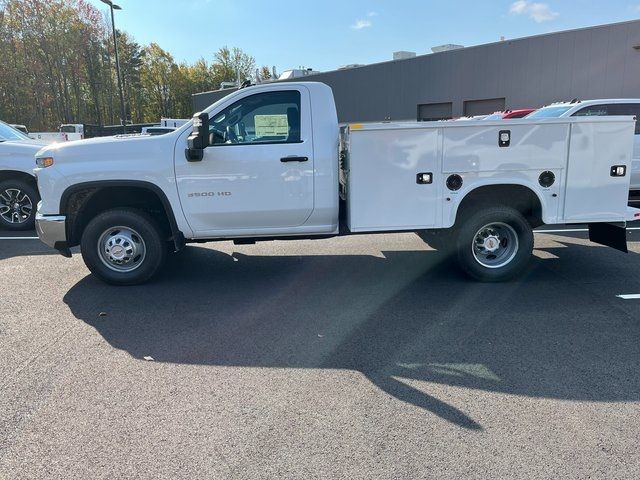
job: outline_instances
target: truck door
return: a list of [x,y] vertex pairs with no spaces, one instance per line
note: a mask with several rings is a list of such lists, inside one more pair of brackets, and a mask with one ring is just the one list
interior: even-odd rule
[[309,91],[303,87],[285,88],[250,94],[223,108],[210,113],[209,130],[213,143],[205,149],[202,162],[188,163],[178,152],[176,156],[176,174],[179,193],[184,213],[193,230],[200,236],[225,232],[249,234],[253,231],[269,229],[274,230],[303,225],[312,213],[314,205],[314,162]]

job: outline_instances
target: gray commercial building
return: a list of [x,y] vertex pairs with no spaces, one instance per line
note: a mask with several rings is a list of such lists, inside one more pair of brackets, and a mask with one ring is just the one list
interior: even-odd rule
[[[326,83],[333,88],[340,121],[431,120],[491,113],[498,110],[537,107],[557,101],[579,99],[640,97],[640,20],[637,20],[517,39],[441,52],[404,59],[311,75],[304,79]],[[193,94],[194,111],[201,110],[234,90],[223,90]]]

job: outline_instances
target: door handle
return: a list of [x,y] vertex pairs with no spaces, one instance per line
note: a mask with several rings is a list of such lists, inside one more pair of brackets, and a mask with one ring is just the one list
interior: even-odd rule
[[289,157],[284,157],[279,160],[284,163],[289,162],[304,162],[308,161],[308,157],[300,156],[287,156]]

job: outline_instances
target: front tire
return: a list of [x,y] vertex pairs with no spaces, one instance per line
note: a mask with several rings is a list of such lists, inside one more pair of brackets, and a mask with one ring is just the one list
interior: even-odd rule
[[506,207],[492,207],[474,212],[464,219],[459,229],[456,247],[458,263],[467,274],[477,280],[485,282],[499,282],[511,279],[523,272],[529,261],[533,250],[533,234],[531,226],[520,212],[514,209]]
[[0,182],[0,228],[12,231],[32,230],[35,226],[35,216],[37,205],[40,200],[40,197],[36,188],[27,182],[16,179],[10,179]]
[[103,212],[90,221],[83,233],[81,241],[81,250],[84,262],[91,272],[103,281],[113,285],[135,285],[147,282],[161,269],[166,259],[167,252],[166,243],[161,230],[151,216],[141,211],[129,209],[115,209]]

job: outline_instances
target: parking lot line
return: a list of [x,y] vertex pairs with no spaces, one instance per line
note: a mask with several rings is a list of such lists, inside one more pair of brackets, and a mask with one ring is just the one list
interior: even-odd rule
[[626,294],[624,295],[617,295],[617,297],[625,300],[629,300],[640,299],[640,294]]
[[36,240],[40,238],[36,236],[37,237],[0,237],[0,240]]
[[[590,230],[586,229],[559,229],[555,230],[534,230],[534,233],[541,233],[545,234],[552,233],[561,233],[563,232],[568,233],[587,232]],[[628,231],[635,231],[640,230],[640,227],[635,227],[631,228],[627,228]]]

